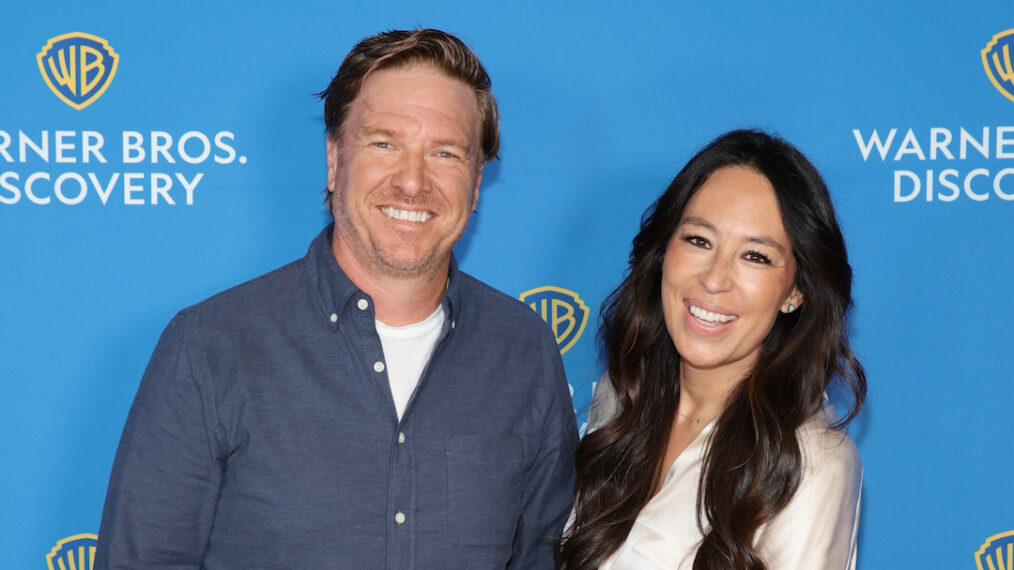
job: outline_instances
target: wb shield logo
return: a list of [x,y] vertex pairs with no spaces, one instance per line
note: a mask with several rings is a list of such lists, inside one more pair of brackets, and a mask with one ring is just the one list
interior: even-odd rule
[[1014,64],[1012,60],[1014,49],[1014,29],[1010,29],[995,35],[981,52],[982,60],[986,72],[993,85],[1010,100],[1014,101]]
[[1014,530],[990,536],[986,541],[975,553],[975,560],[978,570],[1014,570]]
[[528,305],[546,321],[554,332],[561,354],[570,349],[580,337],[587,323],[589,313],[588,308],[575,292],[553,286],[544,286],[524,292],[519,296],[520,300]]
[[119,57],[105,39],[86,33],[75,32],[52,37],[37,55],[38,65],[43,78],[51,90],[64,102],[79,111],[97,100],[109,86],[116,72]]
[[57,542],[46,557],[47,564],[49,570],[89,570],[93,569],[97,540],[97,535],[89,533],[83,533],[67,537]]

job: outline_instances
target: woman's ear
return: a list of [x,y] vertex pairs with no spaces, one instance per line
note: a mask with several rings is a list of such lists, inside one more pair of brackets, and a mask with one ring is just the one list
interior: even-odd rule
[[795,286],[792,291],[781,307],[781,312],[786,313],[791,313],[797,310],[802,306],[804,298],[801,292]]

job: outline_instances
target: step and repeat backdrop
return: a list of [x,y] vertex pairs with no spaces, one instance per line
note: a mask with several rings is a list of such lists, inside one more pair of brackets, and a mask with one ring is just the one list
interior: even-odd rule
[[6,3],[0,15],[0,336],[0,513],[0,568],[88,569],[115,447],[145,364],[163,327],[178,310],[303,255],[312,237],[329,221],[322,202],[326,171],[322,106],[312,94],[324,88],[346,52],[362,37],[389,28],[436,27],[458,34],[477,52],[492,76],[502,111],[502,159],[486,167],[478,211],[456,252],[463,269],[529,304],[556,331],[582,432],[593,386],[602,372],[595,340],[601,301],[621,280],[640,215],[699,146],[729,128],[756,127],[775,131],[799,146],[825,174],[839,211],[856,277],[851,339],[869,374],[869,403],[851,428],[865,465],[859,560],[860,569],[926,568],[1010,570],[1014,527],[1014,147],[1014,4],[1010,0],[822,3],[690,2],[332,2],[86,3],[65,1]]

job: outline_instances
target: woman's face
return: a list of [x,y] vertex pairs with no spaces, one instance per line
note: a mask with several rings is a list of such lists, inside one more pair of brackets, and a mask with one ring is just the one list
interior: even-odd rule
[[662,275],[662,303],[667,329],[681,358],[684,374],[695,370],[728,373],[730,379],[745,377],[752,368],[779,311],[787,311],[790,303],[798,308],[804,299],[794,286],[794,260],[790,242],[784,227],[773,187],[764,176],[747,167],[734,166],[717,169],[692,197],[666,250]]

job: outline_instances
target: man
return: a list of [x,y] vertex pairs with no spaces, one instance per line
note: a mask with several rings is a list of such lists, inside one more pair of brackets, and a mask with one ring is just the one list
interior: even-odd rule
[[324,93],[327,128],[328,203],[335,222],[315,239],[304,258],[181,312],[167,327],[146,370],[117,451],[99,536],[96,567],[317,568],[552,568],[554,542],[569,511],[577,433],[556,340],[532,310],[459,271],[451,253],[476,205],[483,165],[497,155],[498,115],[488,76],[472,52],[459,39],[437,30],[389,31],[357,43]]

